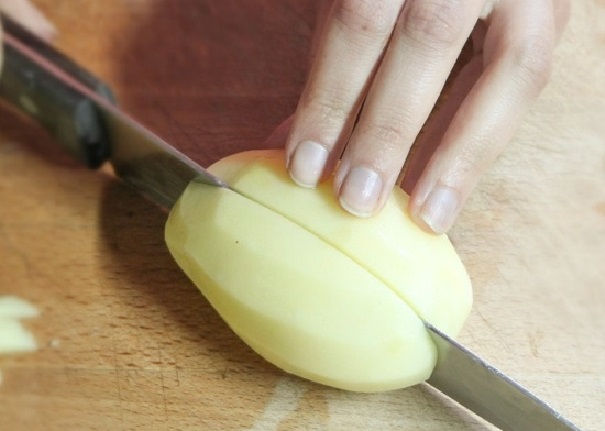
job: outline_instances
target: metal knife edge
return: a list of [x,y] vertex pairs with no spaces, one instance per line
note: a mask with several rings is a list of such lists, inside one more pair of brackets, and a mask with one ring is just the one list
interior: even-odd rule
[[[111,164],[117,176],[163,208],[170,209],[189,183],[194,180],[214,186],[225,187],[229,186],[118,108],[112,98],[107,96],[107,86],[97,80],[55,49],[29,33],[17,24],[3,16],[4,27],[3,42],[5,50],[3,71],[0,77],[0,93],[14,105],[45,125],[72,154],[90,167],[97,167],[106,161]],[[108,141],[97,146],[107,148],[96,149],[102,154],[91,154],[91,134],[102,140],[104,133]],[[83,74],[87,78],[87,86],[79,79]],[[31,42],[36,45],[36,50],[30,47]],[[96,85],[92,88],[91,81]]]
[[438,350],[438,361],[427,383],[484,419],[505,431],[521,431],[525,430],[540,431],[582,431],[578,427],[544,401],[510,377],[428,322],[423,322]]

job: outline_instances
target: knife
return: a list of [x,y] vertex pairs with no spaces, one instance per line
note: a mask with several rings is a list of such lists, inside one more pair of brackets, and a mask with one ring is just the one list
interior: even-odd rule
[[[96,168],[106,162],[110,163],[118,177],[164,209],[170,210],[189,183],[194,180],[220,187],[228,186],[119,109],[108,86],[61,53],[3,15],[4,66],[0,77],[0,96],[47,128],[67,151],[90,168]],[[438,362],[427,383],[503,431],[582,431],[543,401],[500,371],[430,324],[425,323],[438,351]]]
[[427,383],[503,431],[582,431],[579,428],[542,400],[495,367],[489,364],[465,347],[429,323],[424,322],[437,348],[438,361]]
[[170,209],[189,183],[193,180],[216,186],[227,187],[220,179],[214,176],[119,109],[108,86],[55,49],[6,16],[2,15],[4,60],[0,77],[0,96],[47,128],[61,145],[78,160],[90,168],[96,168],[106,162],[111,164],[117,176],[164,209]]

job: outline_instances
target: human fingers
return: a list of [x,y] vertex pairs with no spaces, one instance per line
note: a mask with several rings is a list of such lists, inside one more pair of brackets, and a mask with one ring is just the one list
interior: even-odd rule
[[6,14],[32,31],[32,32],[45,39],[51,39],[56,34],[56,30],[52,23],[43,15],[41,11],[34,6],[29,0],[0,0],[0,11]]
[[449,230],[467,198],[480,178],[511,139],[532,102],[537,98],[549,78],[556,35],[555,18],[552,0],[506,0],[496,4],[490,17],[484,45],[483,59],[485,65],[483,73],[465,99],[453,118],[439,146],[425,169],[412,193],[410,204],[410,214],[425,229],[439,233]]
[[395,183],[411,146],[437,100],[449,74],[483,8],[484,0],[407,0],[397,23],[381,64],[369,89],[359,121],[352,134],[335,176],[335,192],[343,208],[356,215],[366,217],[372,215],[383,206]]
[[317,46],[309,77],[295,114],[286,147],[289,174],[298,184],[313,188],[325,173],[330,172],[340,155],[341,147],[348,135],[367,86],[378,61],[391,33],[404,0],[334,0]]

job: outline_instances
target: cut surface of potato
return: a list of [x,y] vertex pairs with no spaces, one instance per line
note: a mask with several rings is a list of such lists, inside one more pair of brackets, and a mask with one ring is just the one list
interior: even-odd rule
[[[464,269],[447,238],[425,234],[406,218],[403,197],[390,201],[387,216],[375,219],[355,219],[336,206],[327,186],[315,191],[292,186],[282,165],[283,153],[270,151],[238,154],[220,162],[211,169],[239,192],[192,182],[171,211],[166,227],[166,242],[175,259],[223,318],[242,339],[266,359],[284,370],[324,384],[350,390],[369,391],[389,390],[417,384],[427,379],[436,363],[436,350],[420,317],[456,336],[470,308],[470,284]],[[444,301],[434,295],[446,295]]]
[[276,150],[240,153],[221,160],[210,168],[211,172],[222,178],[234,189],[251,199],[283,215],[337,248],[386,284],[412,307],[420,317],[453,336],[457,335],[470,311],[472,303],[472,290],[469,277],[447,236],[430,234],[417,227],[407,214],[408,197],[401,189],[395,189],[384,209],[373,218],[361,219],[347,213],[339,207],[333,196],[331,184],[325,183],[315,190],[299,187],[292,182],[286,172],[283,152]]

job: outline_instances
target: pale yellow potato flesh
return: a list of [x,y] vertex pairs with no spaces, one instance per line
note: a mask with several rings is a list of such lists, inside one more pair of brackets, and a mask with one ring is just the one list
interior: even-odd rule
[[436,360],[434,347],[423,325],[414,312],[387,287],[363,268],[323,241],[280,215],[230,190],[192,183],[187,189],[171,213],[166,226],[166,242],[175,259],[223,318],[240,337],[267,360],[289,372],[329,385],[354,390],[369,391],[398,388],[418,383],[428,378]]
[[35,317],[39,314],[37,309],[27,302],[13,296],[2,296],[0,299],[0,354],[17,353],[35,351],[37,346],[34,336],[22,325],[21,320]]
[[401,189],[395,189],[382,212],[370,219],[361,219],[344,212],[335,201],[330,183],[323,184],[316,190],[302,188],[294,184],[285,171],[284,152],[279,150],[264,150],[240,153],[221,160],[210,168],[211,172],[217,175],[245,196],[287,217],[338,249],[386,284],[412,307],[420,317],[454,337],[459,333],[472,307],[472,286],[466,271],[447,236],[430,234],[417,227],[407,214],[408,197]]
[[417,384],[427,379],[436,363],[436,350],[419,316],[456,335],[470,309],[471,288],[466,272],[447,238],[424,233],[409,221],[405,212],[405,196],[392,198],[380,218],[361,220],[348,215],[335,205],[328,184],[315,191],[292,186],[283,167],[283,152],[244,153],[226,158],[211,169],[240,192],[191,183],[171,212],[166,227],[166,242],[175,259],[232,329],[260,355],[284,370],[326,385],[357,391],[377,391],[395,389]]

